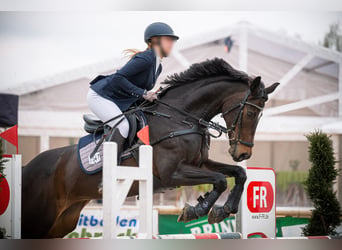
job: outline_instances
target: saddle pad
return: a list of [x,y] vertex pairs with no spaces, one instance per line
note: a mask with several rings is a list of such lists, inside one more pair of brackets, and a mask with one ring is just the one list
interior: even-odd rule
[[[103,144],[101,145],[96,153],[92,159],[90,159],[90,155],[93,151],[102,136],[102,132],[99,132],[95,137],[96,144],[94,141],[94,137],[92,133],[80,138],[78,144],[77,149],[77,153],[80,166],[83,172],[87,174],[94,174],[102,171],[103,151]],[[124,151],[120,158],[121,158],[121,161],[129,158],[133,157],[132,151],[130,148],[137,143],[139,143],[136,136],[137,130],[139,130],[147,125],[147,121],[143,112],[140,111],[131,115],[128,119],[130,123],[130,134],[128,137],[127,141],[131,140],[131,143],[126,143]],[[132,129],[132,119],[136,119],[135,129]]]
[[[77,149],[77,153],[80,166],[83,172],[90,175],[102,171],[103,151],[103,143],[102,143],[92,159],[90,159],[90,155],[93,151],[96,146],[94,142],[93,135],[89,134],[85,136],[80,138],[78,144]],[[130,151],[124,151],[124,152],[121,156],[121,161],[125,160],[129,158],[133,157],[132,152]],[[101,138],[102,134],[101,133],[95,137],[96,143],[98,143]]]
[[95,154],[93,158],[90,158],[90,155],[93,151],[96,146],[96,142],[97,144],[101,138],[102,134],[99,134],[95,136],[95,142],[93,134],[89,134],[79,139],[77,150],[79,162],[81,168],[84,173],[89,174],[94,174],[102,170],[103,150],[103,144],[99,147],[98,151]]

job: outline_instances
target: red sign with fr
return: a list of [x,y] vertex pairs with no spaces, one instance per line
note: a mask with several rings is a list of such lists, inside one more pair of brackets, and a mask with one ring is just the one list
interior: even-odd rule
[[271,183],[266,181],[254,181],[250,182],[247,188],[247,205],[250,212],[255,213],[266,213],[271,211],[274,204],[274,192]]

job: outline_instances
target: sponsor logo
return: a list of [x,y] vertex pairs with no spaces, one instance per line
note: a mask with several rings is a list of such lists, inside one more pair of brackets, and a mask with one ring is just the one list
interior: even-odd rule
[[271,183],[266,181],[254,181],[250,182],[247,188],[247,205],[250,212],[255,213],[267,213],[271,211],[274,205],[274,192]]
[[91,159],[89,155],[88,160],[89,158],[89,164],[91,164],[91,165],[99,163],[101,160],[100,152],[96,152],[92,158]]

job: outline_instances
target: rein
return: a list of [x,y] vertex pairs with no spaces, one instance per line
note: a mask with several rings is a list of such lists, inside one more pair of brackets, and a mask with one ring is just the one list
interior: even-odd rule
[[241,144],[249,147],[253,147],[255,143],[245,141],[241,139],[241,131],[243,112],[245,105],[249,105],[257,109],[262,113],[263,107],[257,105],[247,101],[251,93],[249,89],[241,102],[235,105],[226,111],[222,112],[221,117],[223,117],[236,109],[239,109],[237,114],[234,119],[229,129],[217,123],[211,121],[207,122],[202,118],[197,117],[190,113],[175,107],[169,104],[157,99],[155,102],[163,105],[180,113],[197,121],[201,125],[215,130],[219,132],[219,135],[214,135],[210,133],[208,134],[215,138],[219,137],[224,133],[226,134],[233,133],[236,127],[238,126],[239,130],[237,138],[233,137],[234,138],[228,138],[231,144]]
[[157,102],[155,103],[161,104],[180,113],[197,121],[199,125],[201,125],[205,127],[213,129],[219,132],[219,135],[216,135],[210,134],[212,137],[217,138],[221,136],[223,132],[224,133],[228,133],[228,129],[223,126],[220,125],[220,124],[210,121],[208,122],[206,121],[202,118],[200,118],[190,113],[175,107],[171,105],[160,100],[157,99],[153,101]]

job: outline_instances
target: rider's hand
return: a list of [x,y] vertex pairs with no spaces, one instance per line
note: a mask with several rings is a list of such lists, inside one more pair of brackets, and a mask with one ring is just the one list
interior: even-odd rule
[[156,93],[152,91],[149,91],[144,95],[143,96],[144,99],[149,101],[152,102],[154,102],[152,101],[158,98],[158,97]]

